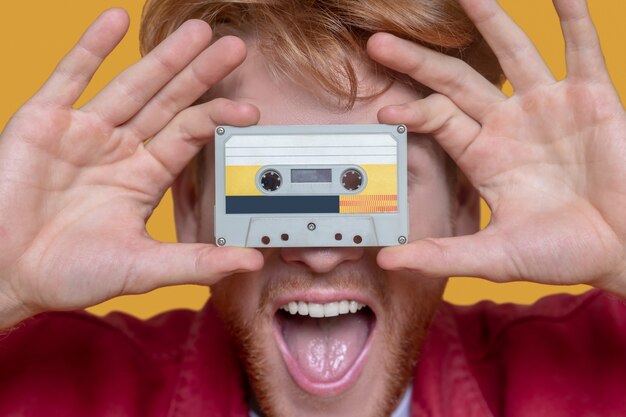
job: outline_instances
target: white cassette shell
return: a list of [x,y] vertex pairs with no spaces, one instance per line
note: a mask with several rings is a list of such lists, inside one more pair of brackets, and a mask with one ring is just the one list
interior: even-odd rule
[[276,247],[390,246],[407,243],[408,235],[408,219],[406,129],[403,125],[367,125],[281,126],[256,126],[244,128],[221,126],[216,129],[215,146],[215,174],[216,182],[215,231],[216,243],[221,246]]

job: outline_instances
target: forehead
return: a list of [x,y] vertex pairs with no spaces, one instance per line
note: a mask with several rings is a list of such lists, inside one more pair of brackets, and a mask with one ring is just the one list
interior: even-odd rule
[[[250,44],[247,57],[243,64],[222,81],[211,89],[208,99],[221,97],[253,104],[259,108],[261,113],[260,125],[311,124],[341,124],[378,123],[377,113],[383,106],[401,104],[421,98],[418,92],[403,84],[395,83],[381,94],[371,99],[358,100],[353,108],[347,109],[339,99],[324,92],[314,80],[296,80],[282,76],[278,76],[271,70],[267,60],[254,46]],[[389,83],[388,79],[363,71],[364,65],[355,65],[359,71],[359,95],[366,96],[385,90]]]

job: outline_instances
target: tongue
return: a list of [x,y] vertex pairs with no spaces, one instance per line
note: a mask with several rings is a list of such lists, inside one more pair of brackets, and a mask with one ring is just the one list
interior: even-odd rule
[[327,318],[314,318],[299,316],[291,316],[283,321],[283,337],[288,349],[303,373],[313,382],[327,383],[336,381],[342,378],[353,365],[363,349],[369,333],[369,320],[365,313],[356,313]]

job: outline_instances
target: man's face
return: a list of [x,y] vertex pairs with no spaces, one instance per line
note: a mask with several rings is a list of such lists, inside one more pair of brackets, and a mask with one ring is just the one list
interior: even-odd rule
[[[253,391],[263,411],[271,416],[368,416],[389,415],[408,386],[425,332],[440,301],[446,279],[425,279],[410,273],[383,271],[376,263],[377,248],[352,247],[348,248],[276,248],[263,250],[265,265],[260,272],[234,275],[212,287],[212,300],[229,326],[241,349]],[[211,97],[222,97],[254,104],[261,110],[260,125],[313,124],[359,124],[378,123],[377,111],[384,106],[409,102],[420,98],[418,93],[406,86],[397,84],[376,99],[360,102],[350,111],[342,110],[332,98],[309,93],[316,88],[313,82],[306,88],[286,80],[277,80],[269,74],[263,57],[252,48],[245,64],[210,92]],[[450,236],[452,232],[453,199],[447,182],[443,152],[430,138],[409,134],[408,155],[408,182],[410,221],[410,240],[426,237]],[[197,208],[198,228],[196,240],[213,243],[214,176],[212,170],[213,150],[209,146],[205,153],[207,166],[200,204]],[[344,313],[334,317],[314,318],[309,315],[316,307],[310,304],[321,304],[329,310],[339,309]],[[374,89],[385,85],[385,81],[364,74],[364,85]],[[290,306],[293,311],[298,305],[297,313],[286,312],[281,307]],[[366,306],[354,313],[354,302]]]

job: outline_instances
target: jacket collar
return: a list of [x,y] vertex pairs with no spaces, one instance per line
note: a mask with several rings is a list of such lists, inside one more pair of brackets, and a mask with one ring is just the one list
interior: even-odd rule
[[168,417],[209,416],[238,417],[248,417],[248,411],[245,395],[245,383],[244,372],[237,355],[236,349],[228,332],[210,301],[202,311],[197,314],[191,326],[189,335],[185,343],[180,371]]

